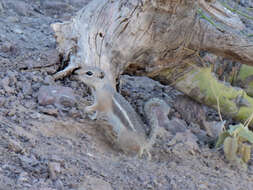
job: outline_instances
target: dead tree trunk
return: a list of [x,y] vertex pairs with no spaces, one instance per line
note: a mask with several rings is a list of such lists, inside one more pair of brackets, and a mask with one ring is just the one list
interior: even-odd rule
[[[253,45],[245,38],[232,31],[243,29],[243,25],[238,17],[227,10],[222,8],[219,3],[215,1],[195,0],[119,0],[115,1],[107,0],[93,0],[76,15],[71,21],[62,23],[56,23],[52,25],[55,33],[59,51],[62,55],[65,61],[69,60],[69,64],[64,70],[57,73],[54,78],[61,78],[71,73],[74,69],[92,65],[102,68],[108,75],[113,85],[115,85],[115,79],[122,73],[126,71],[133,74],[152,76],[153,77],[166,82],[176,82],[180,78],[194,69],[191,64],[194,62],[196,51],[205,50],[220,55],[237,60],[244,64],[253,65]],[[215,26],[200,18],[196,11],[201,7],[231,28],[225,27],[220,31]],[[180,85],[176,85],[182,92],[189,92],[183,88],[182,79]],[[195,98],[199,101],[203,101],[203,98]],[[199,93],[202,93],[202,88]],[[253,109],[253,102],[251,106]],[[204,101],[207,104],[211,104]]]

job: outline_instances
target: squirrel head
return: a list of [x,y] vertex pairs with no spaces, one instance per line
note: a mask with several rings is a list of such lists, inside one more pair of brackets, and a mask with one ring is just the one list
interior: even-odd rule
[[89,86],[95,88],[99,87],[105,84],[107,81],[108,80],[104,71],[101,69],[97,67],[93,67],[90,66],[83,68],[75,72],[78,74],[78,79],[80,80]]

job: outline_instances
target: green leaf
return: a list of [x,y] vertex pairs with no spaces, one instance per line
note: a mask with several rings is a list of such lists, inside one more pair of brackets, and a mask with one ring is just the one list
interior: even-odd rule
[[215,148],[218,148],[223,144],[226,137],[230,136],[230,133],[227,131],[225,131],[221,133],[220,134],[216,143]]
[[229,125],[229,129],[227,131],[231,134],[229,135],[233,135],[234,132],[240,128],[244,128],[244,126],[240,123],[241,124],[233,125]]
[[243,129],[239,130],[238,135],[238,137],[243,138],[243,139],[248,141],[249,142],[253,144],[253,132],[249,130],[246,128],[241,128]]

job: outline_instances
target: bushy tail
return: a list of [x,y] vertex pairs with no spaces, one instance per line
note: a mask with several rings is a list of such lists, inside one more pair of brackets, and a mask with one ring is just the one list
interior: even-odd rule
[[156,138],[161,128],[160,123],[163,121],[160,121],[166,119],[168,114],[170,110],[170,106],[163,100],[158,98],[153,98],[151,99],[145,103],[144,108],[145,115],[148,120],[149,124],[151,128],[150,134],[149,134],[147,146],[151,146],[153,145]]

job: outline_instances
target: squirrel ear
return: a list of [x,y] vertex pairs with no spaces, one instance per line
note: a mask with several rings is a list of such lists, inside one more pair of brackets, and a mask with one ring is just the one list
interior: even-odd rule
[[99,78],[102,79],[105,77],[105,73],[103,72],[104,71],[100,72]]

